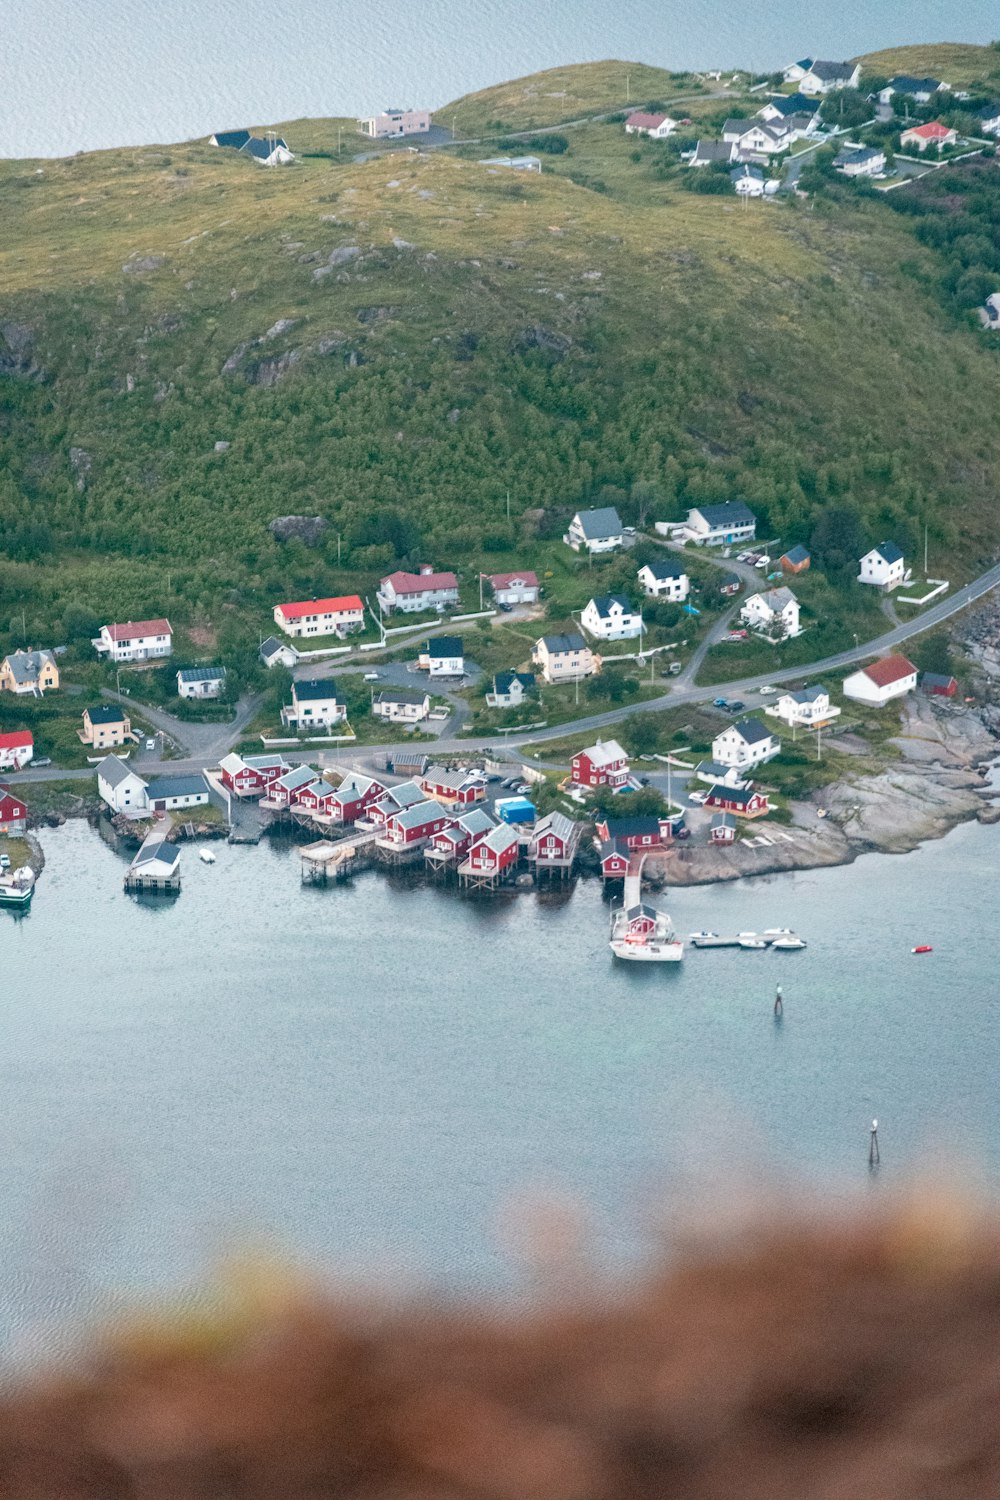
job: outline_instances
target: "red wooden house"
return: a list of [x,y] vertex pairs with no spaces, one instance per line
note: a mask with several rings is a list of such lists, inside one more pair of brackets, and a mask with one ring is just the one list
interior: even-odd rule
[[390,814],[385,823],[383,841],[401,847],[407,847],[425,842],[448,825],[451,820],[450,815],[438,802],[424,801]]
[[300,789],[296,794],[293,803],[293,807],[314,816],[330,816],[332,802],[338,791],[327,781],[320,779]]
[[438,765],[432,765],[418,778],[418,784],[428,797],[449,805],[466,808],[485,798],[485,784],[482,778],[472,777],[464,770],[450,771]]
[[291,768],[281,755],[242,757],[233,751],[220,762],[221,777],[224,785],[237,797],[257,797],[265,795],[272,783]]
[[558,812],[552,812],[541,819],[535,824],[529,849],[530,857],[542,864],[572,861],[575,857],[581,834],[581,824],[570,819]]
[[432,862],[445,862],[455,859],[463,859],[473,845],[487,836],[496,826],[490,815],[480,808],[474,808],[460,816],[450,819],[448,825],[433,836],[427,858]]
[[768,815],[769,807],[767,795],[748,787],[738,788],[730,788],[716,783],[711,789],[705,802],[705,807],[733,813],[737,816],[752,818]]
[[27,827],[27,807],[5,787],[0,787],[0,833],[15,834]]
[[346,825],[352,824],[360,817],[366,814],[370,806],[385,795],[386,787],[376,779],[353,773],[346,777],[328,799],[328,813],[337,821]]
[[520,846],[519,837],[515,829],[505,824],[501,824],[473,846],[464,867],[470,874],[497,877],[518,861]]
[[575,785],[592,788],[605,786],[616,787],[624,785],[629,778],[629,766],[627,754],[615,739],[604,742],[599,742],[573,756],[571,778]]
[[920,690],[926,695],[937,696],[954,697],[956,693],[958,684],[954,676],[929,672],[922,672],[919,681]]
[[616,842],[629,851],[654,849],[660,847],[674,835],[670,820],[657,818],[654,814],[622,818],[605,818],[598,821],[596,827],[599,836],[603,843]]
[[602,841],[599,850],[602,878],[606,880],[611,879],[624,879],[628,871],[630,861],[628,848],[623,842],[617,839]]
[[403,782],[386,790],[363,810],[365,821],[384,828],[390,816],[405,808],[427,801],[426,794],[415,782]]

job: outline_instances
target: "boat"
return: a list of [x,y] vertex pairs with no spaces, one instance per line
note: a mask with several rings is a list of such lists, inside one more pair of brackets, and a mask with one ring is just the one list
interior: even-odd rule
[[766,949],[769,945],[767,940],[754,934],[739,935],[737,940],[738,946],[742,949]]
[[761,935],[766,938],[770,938],[775,939],[794,936],[791,929],[785,928],[771,928],[764,929]]
[[27,865],[11,873],[0,876],[0,907],[26,910],[30,903],[33,895],[35,879],[34,871]]
[[698,931],[689,934],[689,938],[692,942],[703,941],[707,941],[713,939],[717,939],[719,935],[711,931]]
[[805,940],[798,936],[793,934],[789,934],[775,939],[771,944],[772,948],[777,951],[798,951],[806,948],[807,944]]
[[200,848],[199,855],[201,861],[207,864],[214,864],[216,861],[216,857],[210,849],[206,848]]
[[914,954],[920,954],[933,952],[932,946],[927,944],[914,947],[911,951]]
[[695,936],[691,941],[695,948],[729,948],[739,946],[739,939],[734,936],[720,936],[715,934]]
[[634,905],[620,907],[612,915],[609,945],[615,957],[623,960],[645,962],[679,962],[683,957],[684,942],[677,938],[668,915],[647,903],[640,902]]

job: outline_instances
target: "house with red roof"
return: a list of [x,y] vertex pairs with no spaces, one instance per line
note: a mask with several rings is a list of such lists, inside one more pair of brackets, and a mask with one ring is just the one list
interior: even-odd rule
[[294,603],[280,604],[274,607],[273,616],[276,625],[289,636],[299,637],[336,635],[342,637],[364,628],[364,610],[361,598],[355,595],[324,598]]
[[396,610],[414,613],[433,610],[440,612],[459,603],[458,577],[452,572],[436,572],[425,564],[417,574],[398,571],[381,579],[377,596],[383,612],[388,614]]
[[137,662],[152,659],[168,657],[172,654],[172,627],[166,617],[148,620],[103,626],[99,636],[90,642],[98,653],[116,663]]
[[27,827],[27,806],[8,791],[8,787],[0,786],[0,833],[15,835]]
[[918,674],[917,669],[908,659],[900,655],[892,655],[876,661],[847,677],[843,683],[843,692],[846,697],[871,706],[883,706],[893,699],[909,693],[916,687]]
[[34,751],[32,733],[26,729],[9,732],[0,733],[0,770],[21,770],[32,760]]
[[677,129],[679,122],[663,112],[632,111],[628,116],[625,122],[626,133],[644,135],[652,139],[664,139]]
[[922,152],[933,146],[940,152],[944,147],[958,144],[958,132],[945,126],[941,122],[934,121],[912,127],[902,132],[900,139],[901,149],[912,147]]
[[503,573],[487,576],[487,580],[492,588],[497,604],[510,606],[537,603],[540,593],[540,587],[535,571],[524,570],[519,572]]

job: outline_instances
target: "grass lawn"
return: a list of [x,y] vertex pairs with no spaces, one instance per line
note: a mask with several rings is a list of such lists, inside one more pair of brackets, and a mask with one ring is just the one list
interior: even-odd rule
[[11,872],[33,862],[33,851],[27,840],[0,835],[0,852],[9,856]]

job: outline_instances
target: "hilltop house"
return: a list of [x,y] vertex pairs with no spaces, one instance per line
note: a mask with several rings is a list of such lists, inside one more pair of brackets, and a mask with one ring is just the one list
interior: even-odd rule
[[676,129],[679,122],[665,113],[659,112],[652,113],[639,111],[634,111],[626,117],[625,130],[627,134],[645,135],[652,139],[664,139]]
[[916,104],[928,104],[936,93],[949,90],[947,84],[932,78],[920,78],[904,75],[899,75],[891,79],[878,93],[879,102],[885,106],[892,104],[895,95],[899,95]]
[[738,157],[738,148],[735,143],[704,139],[699,139],[688,163],[691,168],[700,168],[720,162],[730,166]]
[[782,586],[749,597],[740,608],[740,619],[751,628],[760,632],[769,639],[776,640],[791,638],[801,633],[799,602],[789,588]]
[[382,611],[387,614],[397,610],[404,612],[443,611],[460,603],[457,577],[452,571],[436,572],[428,565],[422,565],[417,574],[398,571],[381,579],[377,597]]
[[121,745],[132,736],[130,720],[121,707],[116,704],[110,703],[85,709],[82,716],[83,728],[78,732],[82,743],[93,745],[95,749],[107,750]]
[[180,670],[176,673],[178,696],[187,699],[214,699],[220,696],[225,686],[226,676],[226,669],[222,667],[205,666]]
[[787,150],[791,143],[792,132],[784,120],[772,124],[749,119],[729,119],[724,124],[722,134],[723,143],[735,144],[740,155],[751,154],[771,155]]
[[629,779],[629,764],[627,754],[619,743],[614,739],[603,742],[599,740],[596,744],[574,755],[571,764],[571,779],[574,785],[589,788],[607,786],[615,788],[625,785]]
[[844,62],[804,59],[787,67],[783,73],[783,81],[797,83],[799,92],[809,97],[824,95],[845,88],[856,88],[860,77],[860,65]]
[[511,606],[536,603],[539,599],[540,587],[535,572],[528,570],[519,572],[503,573],[487,576],[497,604]]
[[922,153],[933,146],[940,153],[945,147],[955,145],[958,140],[958,132],[954,129],[947,127],[937,120],[912,127],[902,132],[900,138],[900,145],[902,149],[913,147]]
[[98,794],[114,814],[123,813],[129,816],[140,817],[148,816],[150,811],[147,795],[147,783],[122,760],[111,753],[97,766],[97,780]]
[[543,679],[550,684],[577,680],[597,673],[600,669],[600,659],[593,654],[581,634],[575,632],[565,634],[544,636],[536,642],[532,655],[533,664],[540,668]]
[[487,705],[492,708],[515,708],[521,706],[525,698],[535,691],[535,675],[531,673],[521,673],[509,671],[495,674],[493,681],[493,689],[485,695]]
[[33,737],[31,732],[26,729],[0,733],[0,770],[20,771],[31,762],[34,752]]
[[687,599],[690,589],[690,580],[682,564],[665,558],[648,563],[638,570],[637,579],[641,585],[646,596],[681,603]]
[[148,784],[146,791],[148,805],[155,812],[163,812],[205,805],[209,803],[209,790],[203,775],[181,775],[156,779]]
[[231,149],[250,157],[263,166],[276,166],[290,163],[295,159],[284,139],[269,131],[266,140],[253,135],[247,130],[216,132],[209,137],[209,143],[214,146]]
[[1000,103],[992,102],[976,108],[973,112],[978,122],[978,128],[983,135],[1000,136]]
[[768,715],[778,718],[790,727],[819,728],[827,725],[842,713],[840,706],[831,706],[828,690],[819,685],[783,694],[776,702],[765,710]]
[[767,186],[763,172],[760,167],[752,165],[741,165],[732,169],[730,173],[730,179],[737,194],[742,197],[763,197]]
[[875,148],[851,145],[845,145],[834,160],[833,167],[844,176],[853,177],[876,177],[884,175],[886,170],[886,156],[883,150]]
[[819,120],[819,107],[814,99],[797,92],[791,95],[776,95],[769,99],[757,112],[757,117],[767,123],[776,123],[794,118],[802,120],[804,134],[814,128]]
[[620,595],[603,595],[592,598],[585,607],[580,616],[581,626],[593,637],[606,640],[635,638],[641,636],[643,628],[641,611],[635,613],[628,598]]
[[430,130],[431,116],[428,110],[402,109],[390,107],[372,117],[358,120],[359,131],[375,139],[386,139],[418,134],[425,134]]
[[797,574],[809,569],[811,561],[810,552],[800,544],[790,548],[780,557],[778,565],[783,573]]
[[885,706],[888,702],[913,690],[917,682],[917,669],[909,660],[899,654],[881,659],[847,677],[842,684],[845,697],[873,706]]
[[712,759],[720,765],[734,767],[742,771],[762,764],[777,756],[781,749],[780,741],[756,718],[747,718],[728,726],[712,741]]
[[0,833],[12,836],[16,836],[27,827],[27,805],[11,793],[7,787],[0,785]]
[[291,668],[299,661],[299,653],[294,647],[272,636],[262,642],[259,652],[260,658],[267,669],[279,665]]
[[316,728],[328,728],[343,722],[348,714],[345,701],[339,698],[335,680],[329,679],[295,679],[292,685],[292,704],[281,708],[281,719],[284,726],[294,728],[301,732]]
[[414,724],[420,722],[428,716],[430,709],[430,695],[425,691],[418,689],[386,688],[378,691],[373,698],[372,707],[373,716],[387,721]]
[[91,643],[99,655],[106,655],[115,663],[135,662],[171,656],[172,650],[172,629],[167,618],[103,626],[98,638],[92,639]]
[[60,687],[60,674],[54,653],[48,649],[24,651],[17,650],[0,661],[0,691],[8,691],[18,695],[43,696],[45,691],[56,690]]
[[744,502],[730,501],[718,504],[695,507],[689,511],[687,520],[674,529],[682,541],[690,540],[698,545],[727,546],[754,539],[756,528],[756,517]]
[[887,591],[894,589],[904,582],[905,572],[905,560],[902,552],[893,541],[886,541],[872,549],[860,559],[858,582],[882,588]]
[[364,628],[364,609],[360,596],[352,595],[281,604],[274,607],[273,618],[279,628],[292,637],[336,635],[341,638]]
[[450,636],[429,637],[418,657],[417,664],[422,670],[427,670],[431,679],[447,677],[461,677],[464,673],[464,644],[462,638]]
[[621,546],[624,540],[624,529],[617,511],[613,506],[581,511],[575,513],[563,540],[576,551],[585,550],[592,554],[607,552]]

